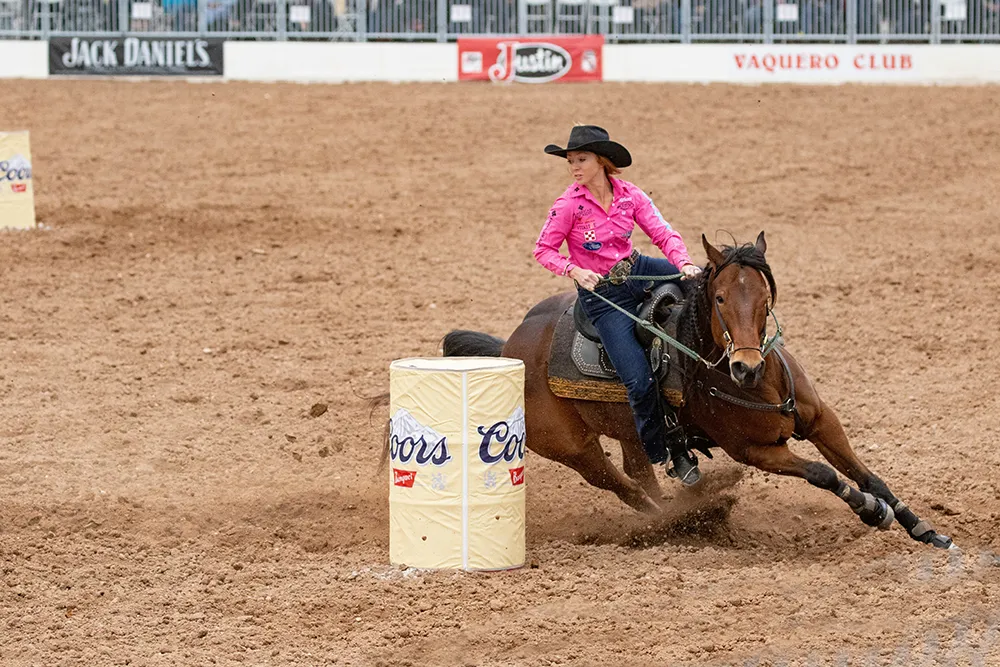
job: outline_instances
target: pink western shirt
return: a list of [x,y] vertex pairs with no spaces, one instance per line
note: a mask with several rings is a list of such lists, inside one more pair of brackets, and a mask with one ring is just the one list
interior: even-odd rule
[[[682,239],[664,219],[649,197],[638,187],[623,180],[610,178],[613,188],[613,200],[607,213],[585,186],[573,183],[553,204],[535,247],[534,256],[544,267],[557,275],[566,275],[575,265],[606,276],[612,266],[622,259],[629,257],[632,251],[631,235],[636,224],[646,233],[667,259],[679,269],[692,262]],[[568,242],[569,258],[559,252],[563,241]]]

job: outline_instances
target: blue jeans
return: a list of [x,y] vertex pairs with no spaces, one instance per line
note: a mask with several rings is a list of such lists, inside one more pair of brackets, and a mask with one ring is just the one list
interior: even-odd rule
[[[586,313],[598,331],[609,358],[626,389],[638,433],[644,448],[651,462],[658,463],[667,460],[671,454],[667,446],[665,414],[647,354],[634,334],[635,322],[586,290],[578,288],[579,298]],[[652,283],[630,280],[620,285],[603,284],[594,291],[636,316],[643,301],[645,289]],[[669,275],[679,273],[678,269],[667,260],[640,255],[631,272],[635,275]]]

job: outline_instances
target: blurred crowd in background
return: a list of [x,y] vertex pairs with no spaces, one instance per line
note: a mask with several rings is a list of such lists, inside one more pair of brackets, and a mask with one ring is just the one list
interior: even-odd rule
[[[0,0],[0,35],[33,37],[42,32],[83,33],[152,32],[242,35],[281,33],[300,38],[420,39],[425,37],[485,34],[604,34],[622,40],[669,39],[687,35],[759,41],[758,36],[773,35],[775,41],[790,40],[843,41],[848,35],[926,41],[933,35],[962,37],[962,41],[995,41],[1000,34],[1000,0],[444,0],[70,0]],[[686,26],[684,2],[690,2],[690,23]]]

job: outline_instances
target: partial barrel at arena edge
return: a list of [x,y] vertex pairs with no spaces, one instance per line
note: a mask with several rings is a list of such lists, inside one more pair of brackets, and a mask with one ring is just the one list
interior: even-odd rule
[[36,225],[29,133],[25,131],[19,132],[0,132],[0,229],[34,229]]
[[423,568],[479,570],[509,569],[523,566],[525,558],[525,480],[524,365],[520,360],[486,357],[405,358],[390,364],[389,502],[390,506],[389,556],[392,564]]

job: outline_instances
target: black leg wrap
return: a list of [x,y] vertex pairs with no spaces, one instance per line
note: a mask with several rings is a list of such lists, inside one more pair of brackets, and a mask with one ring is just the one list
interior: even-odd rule
[[893,505],[893,509],[899,523],[913,536],[912,531],[917,526],[920,521],[918,517],[901,501],[897,500]]
[[855,510],[862,522],[870,526],[878,528],[880,530],[888,530],[895,519],[894,513],[891,507],[883,500],[866,493],[865,496],[865,506],[860,510]]
[[895,518],[893,511],[885,501],[868,493],[864,493],[853,488],[844,482],[841,482],[836,492],[851,508],[865,524],[883,530],[887,530]]
[[837,495],[847,503],[855,513],[859,513],[865,506],[865,494],[855,489],[843,481],[838,480],[838,485],[834,491]]

